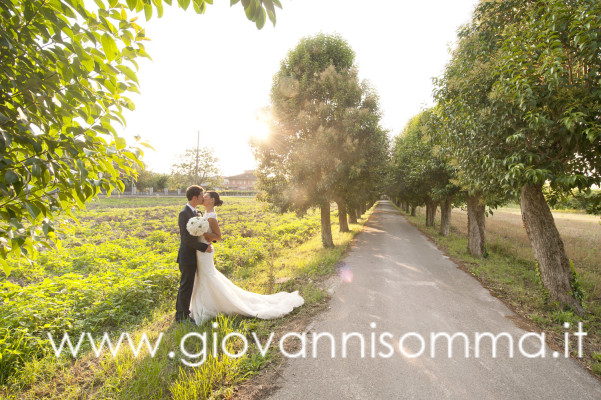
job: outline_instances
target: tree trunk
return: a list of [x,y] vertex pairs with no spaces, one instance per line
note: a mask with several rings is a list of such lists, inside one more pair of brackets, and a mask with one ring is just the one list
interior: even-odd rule
[[436,213],[437,207],[437,203],[432,200],[429,197],[426,201],[426,226],[434,226],[434,221]]
[[414,206],[411,206],[411,216],[416,216],[416,208],[418,207]]
[[571,266],[562,240],[554,222],[554,218],[544,197],[541,185],[526,184],[522,187],[520,203],[523,221],[530,241],[533,248],[535,257],[538,262],[542,283],[549,292],[551,302],[556,301],[563,305],[567,305],[581,315],[585,312],[580,302],[573,295],[572,283],[574,279]]
[[478,257],[482,257],[486,255],[485,240],[485,205],[480,203],[480,195],[467,196],[468,229],[468,252],[472,255]]
[[355,224],[357,223],[357,218],[355,209],[351,207],[348,207],[347,209],[349,222]]
[[321,223],[322,243],[325,248],[334,247],[332,236],[331,226],[330,211],[330,202],[326,202],[321,205]]
[[349,232],[348,219],[347,220],[346,204],[342,201],[338,202],[337,201],[338,209],[338,213],[340,232]]
[[441,216],[440,233],[444,236],[448,236],[450,231],[450,222],[452,206],[452,197],[445,197],[441,203]]

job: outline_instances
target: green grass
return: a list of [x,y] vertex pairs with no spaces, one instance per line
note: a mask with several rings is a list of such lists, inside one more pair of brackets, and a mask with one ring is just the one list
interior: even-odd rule
[[[588,314],[581,318],[569,310],[562,309],[556,304],[547,304],[546,293],[537,272],[536,262],[519,215],[514,209],[497,210],[492,217],[487,218],[486,226],[488,257],[482,259],[473,257],[467,252],[466,219],[465,212],[453,209],[450,234],[447,238],[439,234],[440,218],[436,219],[434,227],[425,227],[425,211],[418,209],[418,215],[414,217],[402,212],[408,220],[431,238],[470,273],[478,278],[496,296],[501,299],[517,313],[531,321],[547,333],[547,337],[552,341],[560,339],[565,331],[562,323],[569,322],[574,332],[578,322],[583,322],[583,330],[589,334],[584,341],[584,357],[580,360],[594,372],[601,375],[601,357],[597,356],[601,345],[601,276],[599,272],[601,268],[601,229],[596,218],[586,215],[563,216],[559,214],[554,217],[569,256],[573,260],[585,294],[584,301]],[[577,357],[577,349],[574,342],[571,351],[572,356]]]
[[[13,287],[15,304],[22,304],[14,319],[25,321],[27,303],[19,303],[20,296],[26,289],[43,296],[33,307],[45,312],[60,291],[40,292],[40,285],[69,280],[72,284],[69,293],[79,301],[89,301],[89,306],[83,307],[82,316],[73,312],[73,306],[57,305],[59,312],[62,306],[65,319],[93,332],[108,330],[115,340],[120,332],[130,332],[134,337],[146,332],[152,344],[160,332],[164,334],[157,354],[153,357],[146,353],[136,358],[127,350],[114,359],[107,351],[98,358],[84,345],[82,356],[57,358],[47,353],[23,353],[18,372],[10,374],[0,389],[0,399],[69,399],[92,398],[153,399],[228,398],[237,384],[260,371],[277,358],[277,354],[260,355],[252,345],[244,357],[237,359],[227,357],[219,352],[216,357],[208,356],[202,366],[194,368],[185,366],[179,361],[183,356],[179,348],[180,339],[188,332],[206,332],[209,339],[214,330],[210,322],[200,327],[173,324],[173,308],[178,276],[176,265],[169,266],[164,260],[173,258],[177,243],[176,232],[169,228],[182,205],[168,198],[161,198],[165,203],[148,203],[148,199],[125,199],[128,207],[120,207],[121,199],[103,199],[82,215],[82,227],[73,238],[67,239],[62,262],[48,255],[43,265],[34,271],[20,270],[21,286],[6,279],[4,285]],[[229,235],[239,235],[216,247],[218,252],[240,246],[239,240],[256,241],[261,249],[261,257],[254,257],[252,252],[234,254],[238,257],[230,266],[231,255],[222,256],[226,266],[217,264],[237,285],[259,293],[299,290],[306,304],[284,318],[268,321],[229,316],[218,316],[218,338],[232,332],[240,332],[250,339],[251,331],[259,336],[280,331],[290,324],[297,324],[319,310],[328,296],[320,282],[334,271],[354,235],[359,232],[369,213],[356,224],[351,224],[351,233],[339,234],[337,224],[333,228],[335,249],[323,249],[315,212],[300,220],[292,215],[275,215],[250,199],[228,199],[231,210],[223,209],[219,217]],[[139,271],[168,277],[161,291],[155,283],[146,288],[132,271]],[[77,275],[80,279],[93,279],[101,285],[90,289],[82,299],[78,297]],[[131,252],[149,253],[153,262],[138,264]],[[273,265],[271,261],[271,248],[265,245],[265,241],[273,241],[273,232],[277,233]],[[119,273],[118,280],[104,288],[100,281]],[[117,296],[124,296],[120,303],[104,292],[110,289]],[[94,307],[94,303],[106,308],[101,314]],[[35,318],[30,321],[32,330],[38,329]],[[58,319],[54,325],[62,327],[67,326]],[[170,351],[177,353],[173,360],[168,356]],[[89,325],[95,317],[98,326]],[[152,302],[141,301],[151,295]],[[331,220],[338,221],[334,211]],[[266,220],[257,222],[260,215]]]

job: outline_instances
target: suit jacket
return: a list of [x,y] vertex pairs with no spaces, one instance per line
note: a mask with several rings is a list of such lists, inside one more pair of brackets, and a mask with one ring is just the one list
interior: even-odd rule
[[188,222],[194,215],[192,210],[186,205],[183,210],[179,214],[178,223],[180,231],[180,236],[181,240],[177,260],[178,264],[184,264],[188,265],[192,264],[196,265],[196,250],[203,252],[207,251],[208,246],[206,243],[198,242],[199,238],[191,235],[186,228]]

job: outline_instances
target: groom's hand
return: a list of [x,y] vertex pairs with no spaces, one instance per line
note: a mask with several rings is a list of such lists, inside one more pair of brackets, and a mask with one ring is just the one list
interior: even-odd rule
[[211,253],[213,250],[212,246],[210,245],[209,245],[205,252],[207,253]]

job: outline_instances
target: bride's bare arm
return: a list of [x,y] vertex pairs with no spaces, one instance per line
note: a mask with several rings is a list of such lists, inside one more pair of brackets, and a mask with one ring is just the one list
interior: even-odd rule
[[206,241],[210,243],[211,242],[219,241],[222,240],[221,233],[218,222],[215,218],[209,218],[208,221],[212,231],[212,233],[207,232],[203,234]]

